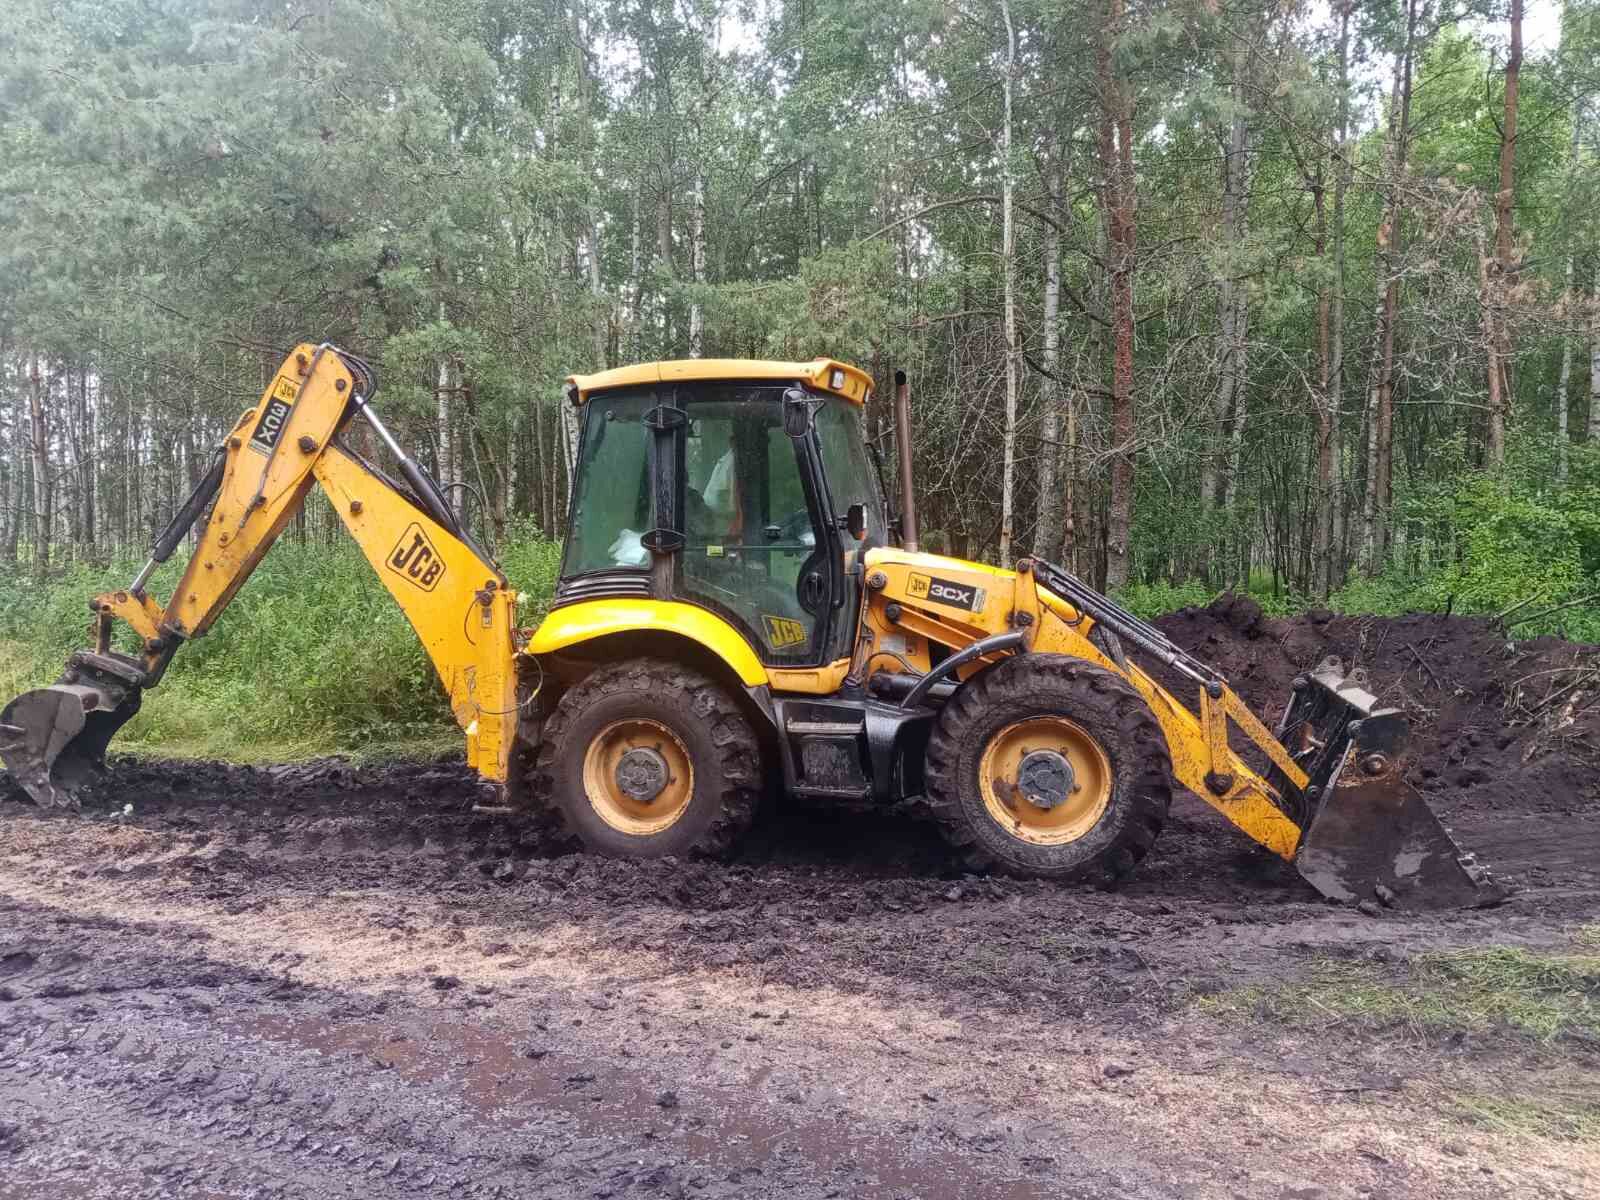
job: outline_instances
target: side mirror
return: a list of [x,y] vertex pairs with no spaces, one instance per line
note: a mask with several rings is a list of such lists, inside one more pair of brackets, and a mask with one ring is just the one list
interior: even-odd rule
[[846,517],[846,529],[854,540],[861,541],[865,539],[867,530],[866,521],[866,510],[864,504],[857,502],[850,505],[847,510]]
[[814,408],[814,404],[802,389],[793,386],[784,392],[784,428],[786,435],[792,438],[800,438],[805,436],[811,431]]

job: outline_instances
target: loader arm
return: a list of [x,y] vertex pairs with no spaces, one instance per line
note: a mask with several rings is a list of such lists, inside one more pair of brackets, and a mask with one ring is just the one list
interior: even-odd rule
[[[110,737],[137,711],[143,691],[156,686],[182,644],[207,632],[318,484],[421,640],[448,694],[455,719],[466,734],[468,761],[486,780],[506,781],[517,720],[515,594],[490,558],[474,544],[429,477],[401,451],[368,405],[376,382],[366,363],[331,346],[305,344],[287,356],[258,403],[237,420],[201,485],[157,541],[152,557],[129,587],[94,597],[95,647],[74,654],[58,684],[18,696],[0,715],[0,754],[19,783],[41,803],[70,803],[77,788],[100,766]],[[362,457],[339,436],[357,415],[364,417],[399,458],[406,485],[395,482]],[[163,605],[144,589],[150,576],[198,523],[196,545],[169,600]],[[139,635],[141,652],[131,657],[112,650],[112,632],[119,619]]]

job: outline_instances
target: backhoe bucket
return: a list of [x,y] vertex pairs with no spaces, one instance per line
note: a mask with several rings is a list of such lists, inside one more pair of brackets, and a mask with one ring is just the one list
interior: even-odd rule
[[0,712],[0,757],[14,780],[41,806],[76,807],[82,787],[105,769],[104,758],[110,739],[139,710],[144,673],[138,664],[118,656],[82,651],[73,655],[61,679],[52,685],[20,694]]
[[1346,676],[1338,658],[1331,658],[1300,679],[1277,736],[1311,778],[1304,791],[1295,788],[1275,769],[1270,781],[1299,808],[1292,814],[1304,832],[1295,861],[1298,870],[1322,895],[1344,902],[1375,901],[1387,906],[1411,909],[1461,908],[1496,903],[1508,894],[1469,853],[1465,855],[1416,789],[1406,780],[1410,728],[1402,711],[1379,708],[1359,671]]

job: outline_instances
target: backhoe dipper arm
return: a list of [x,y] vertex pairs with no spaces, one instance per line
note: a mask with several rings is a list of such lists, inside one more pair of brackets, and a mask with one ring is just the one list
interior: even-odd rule
[[[496,566],[472,543],[432,480],[401,450],[368,405],[374,379],[365,363],[330,346],[302,344],[285,359],[257,405],[240,416],[201,485],[156,542],[150,561],[128,588],[95,597],[96,649],[75,654],[60,685],[18,698],[7,714],[33,696],[35,712],[12,716],[5,756],[18,778],[41,799],[60,802],[102,755],[112,733],[137,710],[140,691],[157,684],[181,643],[205,634],[303,504],[314,483],[320,483],[338,514],[417,633],[447,690],[456,720],[466,734],[469,762],[488,780],[505,782],[516,724],[515,595]],[[359,412],[396,454],[411,496],[339,440],[338,434]],[[156,565],[170,556],[209,504],[196,547],[169,601],[163,606],[143,590]],[[119,617],[142,637],[142,654],[134,660],[111,652],[111,631]],[[66,684],[86,688],[81,719],[63,695],[48,695]],[[53,770],[56,760],[84,756],[88,761]]]

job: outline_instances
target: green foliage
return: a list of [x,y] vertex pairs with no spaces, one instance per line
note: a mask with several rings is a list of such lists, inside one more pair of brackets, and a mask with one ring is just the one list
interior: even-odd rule
[[[118,747],[230,757],[298,757],[337,750],[358,753],[418,746],[455,746],[458,740],[442,687],[411,627],[354,545],[301,545],[286,539],[267,557],[206,637],[182,647],[162,683],[118,738]],[[9,695],[54,681],[70,651],[88,644],[90,633],[85,604],[92,594],[125,584],[138,564],[123,560],[103,569],[78,566],[41,584],[19,573],[0,573],[0,690]],[[559,546],[533,539],[523,527],[502,554],[507,576],[530,597],[521,619],[534,624],[548,605],[559,560]],[[170,564],[151,585],[157,595],[170,586],[177,564]]]
[[[1394,614],[1409,611],[1500,612],[1523,600],[1531,601],[1516,614],[1526,618],[1600,593],[1600,486],[1590,477],[1600,460],[1590,453],[1575,456],[1573,485],[1559,491],[1539,487],[1513,469],[1500,476],[1472,472],[1410,499],[1404,511],[1416,544],[1376,577],[1354,576],[1330,601],[1338,611]],[[1558,632],[1574,640],[1600,641],[1600,601],[1590,600],[1545,617],[1514,624],[1513,632],[1522,637]]]
[[1134,583],[1118,594],[1117,598],[1130,612],[1148,620],[1185,607],[1203,607],[1215,598],[1216,592],[1201,581],[1191,579],[1180,584],[1162,583]]

